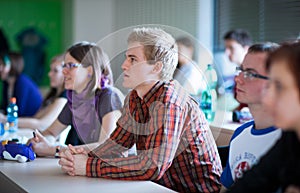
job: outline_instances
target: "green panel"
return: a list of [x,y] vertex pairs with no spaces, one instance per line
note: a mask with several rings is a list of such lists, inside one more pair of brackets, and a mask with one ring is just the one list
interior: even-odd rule
[[47,74],[49,70],[49,62],[51,58],[55,55],[60,53],[64,51],[62,42],[62,38],[64,33],[63,22],[63,1],[57,0],[0,0],[0,26],[3,30],[9,40],[11,50],[20,51],[20,48],[17,44],[15,39],[17,34],[24,29],[28,27],[34,27],[47,38],[48,42],[45,48],[46,54],[45,70],[42,82],[40,86],[49,86],[49,80]]

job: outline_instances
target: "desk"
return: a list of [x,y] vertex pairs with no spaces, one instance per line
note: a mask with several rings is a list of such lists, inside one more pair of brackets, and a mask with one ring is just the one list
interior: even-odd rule
[[214,121],[211,123],[210,124],[210,128],[211,130],[217,145],[218,146],[225,146],[229,145],[230,140],[233,133],[234,133],[235,129],[239,127],[242,123],[238,123],[232,122],[232,112],[224,111],[217,111],[215,117]]
[[[66,193],[70,192],[75,193],[92,192],[115,193],[126,192],[135,193],[158,193],[175,193],[173,191],[150,181],[131,181],[111,180],[100,178],[93,178],[82,176],[78,176],[72,177],[62,172],[58,163],[58,159],[52,158],[38,158],[31,162],[19,163],[14,161],[0,160],[0,171],[5,175],[4,177],[0,172],[0,191],[13,193],[14,192],[46,193],[52,192],[57,193]],[[4,184],[6,175],[11,180],[19,186],[14,185],[16,190],[6,190],[7,186]]]

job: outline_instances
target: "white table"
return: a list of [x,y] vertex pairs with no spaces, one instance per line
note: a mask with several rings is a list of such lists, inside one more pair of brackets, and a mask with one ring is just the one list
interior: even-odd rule
[[[150,181],[132,181],[110,180],[99,178],[93,178],[82,176],[74,176],[76,177],[69,176],[62,172],[58,163],[58,159],[52,158],[38,158],[31,162],[19,163],[14,161],[0,160],[0,171],[5,175],[0,175],[0,192],[8,192],[12,193],[17,192],[44,193],[70,193],[68,192],[77,193],[99,192],[108,193],[122,193],[120,192],[129,193],[159,193],[172,193],[173,191]],[[8,189],[9,182],[13,187],[13,189]]]

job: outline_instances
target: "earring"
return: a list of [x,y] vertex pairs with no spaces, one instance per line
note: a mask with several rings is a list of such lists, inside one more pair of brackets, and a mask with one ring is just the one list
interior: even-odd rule
[[90,78],[93,76],[90,74],[88,74],[87,77]]

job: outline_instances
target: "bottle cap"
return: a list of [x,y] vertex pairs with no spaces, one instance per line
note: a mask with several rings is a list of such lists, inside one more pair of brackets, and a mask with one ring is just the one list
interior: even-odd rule
[[11,103],[16,103],[16,98],[14,97],[13,96],[10,100]]

